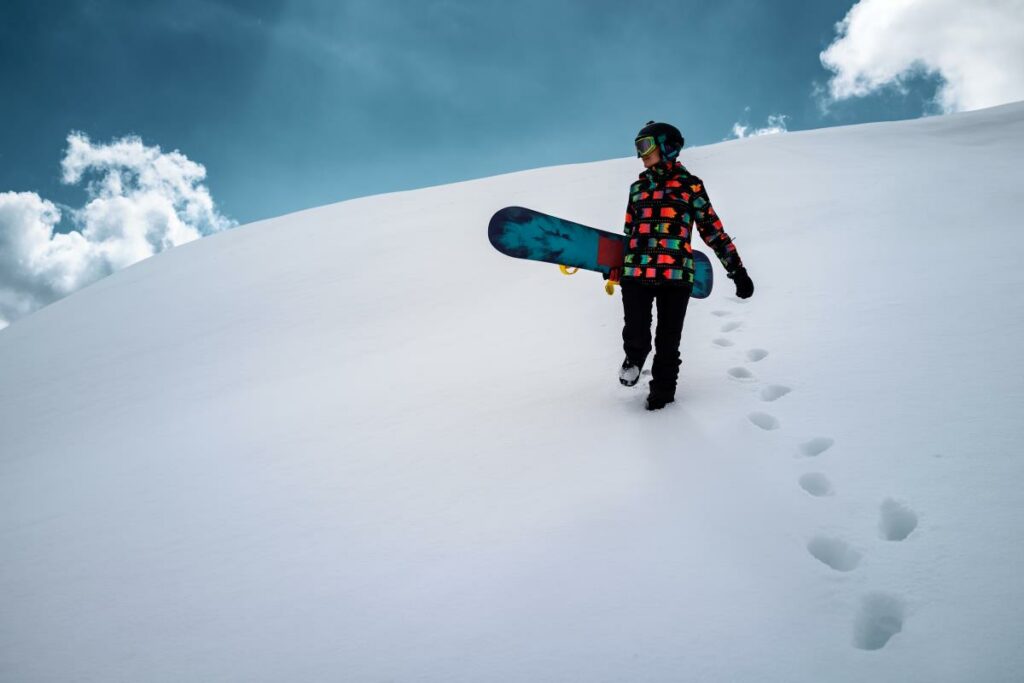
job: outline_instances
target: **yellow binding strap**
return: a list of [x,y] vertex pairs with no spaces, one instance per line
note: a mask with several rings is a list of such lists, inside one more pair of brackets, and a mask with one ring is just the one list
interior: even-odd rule
[[[615,289],[615,285],[619,284],[617,268],[612,278],[608,279],[605,285],[605,290],[608,295],[614,295]],[[565,275],[572,275],[578,272],[579,268],[559,264],[558,266],[561,272]]]

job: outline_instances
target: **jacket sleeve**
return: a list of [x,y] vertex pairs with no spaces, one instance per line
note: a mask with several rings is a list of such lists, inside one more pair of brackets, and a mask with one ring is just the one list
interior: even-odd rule
[[696,179],[691,188],[695,194],[692,203],[695,210],[695,223],[702,239],[713,250],[727,272],[732,273],[744,266],[729,235],[725,232],[721,222],[710,201],[702,181]]
[[637,219],[637,214],[635,205],[633,201],[632,192],[628,198],[624,221],[623,233],[627,236],[631,236],[635,227]]

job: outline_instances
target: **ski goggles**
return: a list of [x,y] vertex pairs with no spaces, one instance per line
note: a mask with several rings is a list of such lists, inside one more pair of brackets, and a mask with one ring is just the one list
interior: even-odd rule
[[654,136],[645,136],[635,139],[635,145],[638,156],[645,157],[652,153],[657,148],[657,144]]

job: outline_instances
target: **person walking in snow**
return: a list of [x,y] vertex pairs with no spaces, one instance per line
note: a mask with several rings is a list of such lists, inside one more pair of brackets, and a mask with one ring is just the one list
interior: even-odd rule
[[658,317],[654,341],[655,356],[652,365],[646,408],[654,411],[673,401],[681,362],[679,348],[684,317],[692,289],[694,270],[690,237],[694,223],[704,242],[712,248],[736,286],[736,296],[745,299],[752,295],[754,287],[731,240],[711,204],[702,180],[691,174],[676,158],[685,143],[680,131],[670,124],[649,121],[635,137],[636,155],[643,160],[645,169],[630,187],[624,229],[628,237],[621,276],[621,290],[624,313],[623,341],[625,356],[619,374],[621,384],[631,387],[638,382],[642,368],[651,349],[652,306],[656,301]]

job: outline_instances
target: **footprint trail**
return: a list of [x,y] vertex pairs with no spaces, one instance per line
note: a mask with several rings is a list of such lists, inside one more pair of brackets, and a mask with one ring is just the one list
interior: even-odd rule
[[817,437],[801,444],[799,448],[801,453],[805,456],[810,457],[815,457],[826,451],[834,445],[834,439],[827,437]]
[[780,424],[777,418],[769,414],[761,412],[753,412],[748,415],[748,419],[754,424],[764,430],[774,430],[779,428]]
[[802,475],[798,481],[801,488],[809,494],[816,497],[829,496],[833,494],[832,484],[824,474],[816,472],[810,472]]
[[770,385],[763,387],[760,393],[761,401],[769,402],[774,401],[788,394],[792,390],[788,387],[783,385]]
[[919,521],[915,512],[889,497],[881,505],[881,516],[879,524],[880,537],[889,541],[904,541],[916,528]]
[[902,631],[904,619],[904,606],[899,598],[886,593],[877,592],[866,595],[862,600],[860,609],[854,624],[853,646],[863,650],[878,650],[884,647],[892,637]]
[[733,367],[728,370],[727,373],[731,378],[748,381],[754,379],[754,376],[752,372],[746,368],[742,367]]
[[863,556],[841,539],[823,536],[816,536],[808,543],[807,548],[811,555],[835,571],[848,572],[856,569]]

